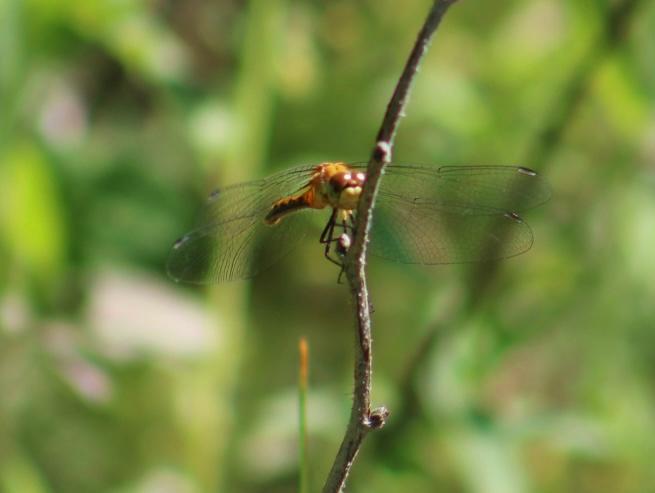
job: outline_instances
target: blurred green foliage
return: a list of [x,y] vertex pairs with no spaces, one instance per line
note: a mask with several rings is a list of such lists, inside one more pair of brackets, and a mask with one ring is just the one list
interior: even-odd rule
[[[308,426],[312,491],[319,488],[341,439],[350,406],[353,325],[347,292],[313,240],[254,281],[205,289],[173,284],[165,275],[165,260],[172,241],[191,226],[204,196],[213,186],[262,176],[287,166],[332,160],[365,161],[387,101],[430,2],[378,0],[316,2],[204,0],[0,0],[0,490],[7,493],[76,492],[288,492],[297,488],[297,339],[306,335],[311,348]],[[352,473],[350,491],[401,492],[646,492],[655,490],[651,458],[655,448],[655,99],[655,3],[597,0],[503,0],[494,2],[459,2],[450,10],[421,68],[396,144],[396,160],[440,164],[519,164],[539,168],[553,186],[553,200],[527,216],[537,239],[529,254],[501,263],[479,298],[474,297],[482,280],[478,266],[410,267],[372,260],[369,268],[375,327],[374,401],[392,408],[389,426],[369,438]],[[619,19],[624,4],[636,7]]]

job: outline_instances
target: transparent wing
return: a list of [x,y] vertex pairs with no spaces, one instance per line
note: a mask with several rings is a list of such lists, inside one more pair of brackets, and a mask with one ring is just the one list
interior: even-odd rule
[[286,170],[264,179],[236,185],[214,192],[209,196],[201,217],[198,227],[175,242],[169,256],[167,267],[169,275],[176,280],[195,283],[211,283],[250,278],[279,260],[291,251],[305,235],[312,223],[306,210],[287,216],[275,226],[266,225],[263,220],[273,203],[279,199],[299,192],[307,183],[315,166],[304,166]]
[[549,187],[536,173],[525,168],[497,166],[431,167],[427,166],[391,164],[382,181],[371,233],[371,253],[388,259],[405,263],[434,264],[470,262],[511,257],[529,250],[533,242],[532,230],[516,213],[540,205],[550,197]]
[[379,202],[375,212],[371,234],[370,251],[374,255],[402,263],[428,264],[461,263],[506,258],[518,255],[530,249],[533,242],[533,236],[530,227],[516,214],[505,214],[463,215],[419,205],[409,205],[405,201],[387,200]]
[[[524,167],[508,166],[445,166],[441,167],[391,163],[385,170],[385,175],[381,182],[379,195],[381,200],[392,199],[435,208],[456,214],[469,215],[497,214],[508,211],[521,212],[545,203],[551,196],[549,185],[534,171]],[[365,169],[366,165],[359,164],[354,166],[359,169]]]

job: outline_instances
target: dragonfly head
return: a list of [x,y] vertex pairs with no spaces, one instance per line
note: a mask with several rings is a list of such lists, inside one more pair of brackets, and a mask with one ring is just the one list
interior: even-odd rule
[[358,171],[353,171],[349,170],[336,173],[329,178],[327,190],[327,194],[329,201],[332,206],[340,209],[351,210],[356,208],[365,180],[365,173]]

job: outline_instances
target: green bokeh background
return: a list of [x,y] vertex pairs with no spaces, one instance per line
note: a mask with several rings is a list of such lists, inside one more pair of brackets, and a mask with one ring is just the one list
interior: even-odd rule
[[[0,0],[0,491],[8,493],[79,492],[292,492],[297,487],[297,340],[304,335],[310,343],[309,458],[312,491],[321,488],[349,416],[353,351],[352,309],[346,287],[335,283],[336,273],[313,240],[253,281],[203,288],[174,284],[164,272],[171,242],[192,226],[205,194],[215,186],[260,177],[289,166],[332,160],[366,161],[388,99],[430,3],[426,0],[299,1],[173,0]],[[374,401],[393,410],[388,427],[368,438],[351,477],[349,492],[655,492],[655,15],[655,3],[620,0],[460,0],[447,15],[422,66],[395,144],[396,160],[440,164],[520,164],[538,169],[552,183],[553,199],[527,216],[537,238],[531,252],[486,271],[477,266],[413,267],[372,260],[369,267],[375,339]]]

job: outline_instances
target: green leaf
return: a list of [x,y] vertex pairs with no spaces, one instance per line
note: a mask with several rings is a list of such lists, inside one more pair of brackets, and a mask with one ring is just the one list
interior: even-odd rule
[[1,236],[10,257],[16,261],[18,269],[42,280],[53,277],[61,267],[66,249],[66,237],[63,213],[54,178],[48,159],[34,147],[25,143],[21,143],[8,151],[2,160],[4,166],[0,170],[0,180],[5,191],[0,195],[0,226]]

